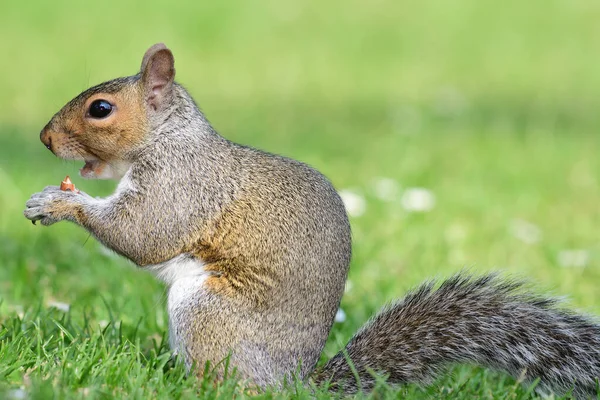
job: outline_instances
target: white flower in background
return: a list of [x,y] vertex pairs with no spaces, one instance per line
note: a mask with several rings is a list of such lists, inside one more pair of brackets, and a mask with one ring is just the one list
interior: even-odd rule
[[345,189],[340,191],[339,194],[349,215],[353,217],[358,217],[365,213],[366,207],[366,201],[363,196],[353,191]]
[[344,292],[347,293],[352,290],[353,286],[353,282],[348,279],[345,284]]
[[510,233],[516,238],[525,243],[530,244],[534,244],[540,241],[542,237],[542,233],[539,227],[532,223],[522,219],[517,219],[512,220],[510,224]]
[[25,388],[17,388],[19,389],[14,389],[7,392],[7,398],[13,400],[17,400],[26,399],[28,398],[27,393],[24,389]]
[[338,323],[342,323],[346,321],[346,315],[343,309],[339,308],[335,316],[335,322]]
[[563,250],[558,253],[558,263],[561,267],[570,268],[568,267],[580,268],[584,268],[588,265],[590,257],[589,251],[582,249],[570,249],[568,250]]
[[402,205],[405,210],[411,212],[425,212],[429,211],[433,209],[435,205],[435,197],[433,193],[429,190],[424,188],[408,188],[405,190],[401,200]]
[[23,319],[24,315],[24,307],[21,305],[12,305],[14,306],[9,306],[9,310],[16,312],[17,316],[21,319]]
[[394,179],[381,177],[376,179],[374,183],[374,192],[376,197],[380,200],[390,202],[395,200],[398,198],[400,191],[400,186]]
[[49,307],[55,308],[59,310],[64,312],[68,312],[70,309],[70,305],[66,303],[54,301],[50,301],[48,304]]

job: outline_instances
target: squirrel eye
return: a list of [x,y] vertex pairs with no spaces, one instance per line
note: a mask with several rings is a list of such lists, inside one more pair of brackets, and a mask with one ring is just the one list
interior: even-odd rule
[[112,111],[113,107],[109,102],[105,100],[99,99],[92,102],[89,108],[88,112],[91,117],[100,119],[105,117],[109,115]]

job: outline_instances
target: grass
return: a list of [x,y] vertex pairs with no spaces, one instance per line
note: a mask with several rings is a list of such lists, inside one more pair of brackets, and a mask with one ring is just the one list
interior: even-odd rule
[[[593,1],[462,1],[457,3],[385,1],[367,2],[193,2],[93,3],[60,1],[3,4],[0,19],[1,44],[0,98],[0,397],[16,398],[226,398],[243,394],[233,378],[216,388],[207,377],[203,382],[185,377],[182,368],[169,362],[164,288],[150,276],[104,250],[82,230],[63,222],[49,228],[31,225],[21,214],[28,196],[49,184],[56,184],[67,174],[77,176],[78,164],[56,160],[40,143],[36,134],[59,107],[89,85],[137,71],[144,50],[153,42],[164,41],[174,50],[179,81],[188,87],[218,130],[227,138],[306,161],[329,176],[337,188],[351,190],[366,199],[364,215],[353,217],[354,249],[349,288],[342,302],[348,320],[334,326],[322,360],[332,356],[376,310],[428,277],[445,277],[467,266],[474,271],[500,270],[530,279],[543,291],[569,296],[568,305],[588,313],[600,315],[600,244],[597,231],[600,224],[599,94],[600,33],[597,22],[600,6]],[[531,390],[502,374],[471,367],[455,367],[426,389],[411,385],[393,389],[382,384],[375,398],[533,398]],[[409,187],[425,187],[435,195],[435,207],[427,213],[408,213],[400,199]],[[316,395],[296,382],[281,390],[270,390],[258,397],[301,398]],[[381,201],[374,189],[382,176],[397,182],[399,195]],[[89,194],[100,196],[110,194],[115,183],[75,180]],[[569,263],[569,250],[580,250],[580,260]]]

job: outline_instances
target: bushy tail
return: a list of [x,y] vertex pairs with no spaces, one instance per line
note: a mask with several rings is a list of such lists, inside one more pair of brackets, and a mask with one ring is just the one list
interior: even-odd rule
[[[539,378],[538,389],[561,394],[569,392],[578,397],[595,395],[600,377],[600,325],[587,318],[557,308],[554,300],[524,293],[522,283],[503,280],[494,275],[474,278],[466,275],[457,275],[443,282],[437,290],[434,282],[426,283],[397,303],[385,309],[364,326],[350,341],[345,349],[332,358],[324,367],[312,376],[316,382],[331,381],[335,387],[347,393],[373,389],[374,381],[371,370],[388,376],[388,382],[395,383],[415,382],[425,384],[431,381],[440,370],[452,363],[471,363],[507,372],[515,377],[524,377],[527,384]],[[352,368],[347,361],[348,357],[352,362]]]

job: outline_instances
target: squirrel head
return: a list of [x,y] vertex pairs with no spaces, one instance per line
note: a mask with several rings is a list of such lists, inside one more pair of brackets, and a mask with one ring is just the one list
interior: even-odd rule
[[149,132],[173,102],[175,69],[173,53],[162,43],[150,47],[144,55],[139,73],[133,76],[111,80],[93,87],[83,92],[69,102],[58,112],[52,118],[40,133],[40,138],[44,145],[60,158],[86,161],[80,172],[82,176],[88,178],[117,178],[126,171],[117,171],[120,165],[128,164],[149,137]]

